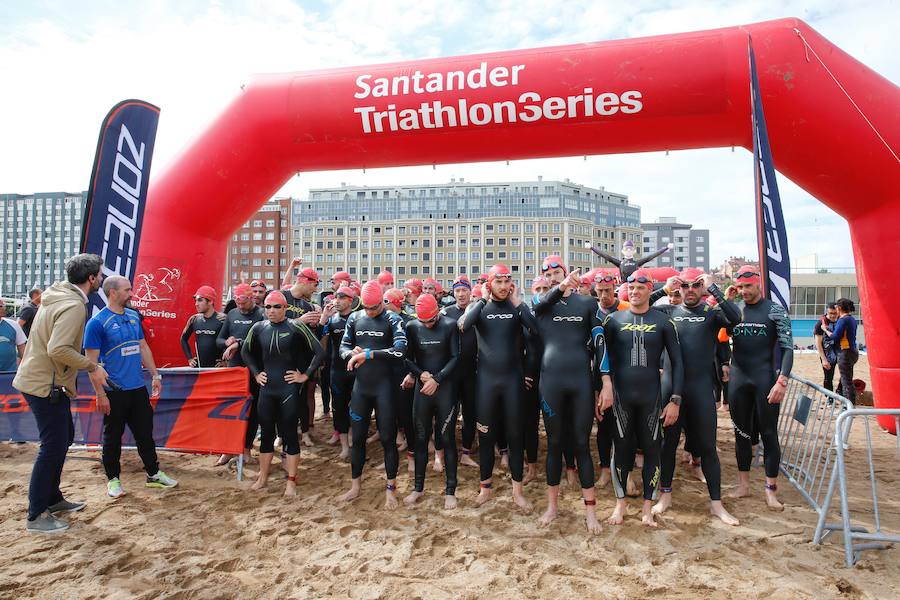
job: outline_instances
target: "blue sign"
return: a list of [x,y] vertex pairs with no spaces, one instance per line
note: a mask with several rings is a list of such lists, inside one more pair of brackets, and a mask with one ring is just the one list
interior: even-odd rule
[[[90,182],[81,239],[81,252],[97,254],[104,259],[104,276],[120,275],[130,279],[133,284],[149,180],[151,161],[155,142],[160,108],[139,100],[126,100],[113,107],[103,121]],[[108,304],[102,290],[90,298],[91,314],[95,314]]]

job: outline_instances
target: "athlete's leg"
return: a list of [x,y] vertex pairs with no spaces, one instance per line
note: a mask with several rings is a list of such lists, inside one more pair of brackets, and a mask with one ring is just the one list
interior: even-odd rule
[[525,390],[524,423],[524,442],[527,466],[526,473],[524,477],[523,483],[527,484],[536,477],[537,458],[539,443],[539,423],[541,410],[539,386],[539,380],[530,390]]
[[492,475],[495,461],[494,452],[496,433],[494,426],[497,409],[497,394],[504,383],[487,374],[483,369],[478,372],[477,393],[476,427],[479,441],[479,455],[480,491],[476,503],[480,505],[488,501],[492,496]]
[[764,446],[764,460],[766,479],[766,496],[768,506],[774,510],[783,510],[783,505],[777,499],[776,493],[781,456],[781,451],[777,433],[777,423],[781,405],[768,403],[768,393],[774,383],[774,378],[765,378],[761,378],[757,383],[755,400],[757,421],[761,440]]
[[539,526],[546,527],[558,516],[558,509],[559,487],[562,473],[563,449],[563,414],[562,407],[564,390],[558,378],[549,374],[541,379],[541,404],[547,441],[546,467],[547,491],[547,508],[539,520]]
[[522,511],[529,512],[534,508],[524,495],[523,475],[524,471],[523,416],[523,400],[524,384],[522,374],[512,374],[508,384],[502,392],[502,407],[509,450],[509,466],[512,479],[512,496],[515,503]]
[[623,523],[626,505],[626,488],[628,477],[634,466],[636,447],[635,427],[637,415],[635,405],[630,402],[622,402],[617,394],[612,407],[615,427],[613,440],[614,448],[610,463],[613,488],[617,499],[615,509],[606,522],[614,525]]
[[470,370],[458,371],[457,386],[460,407],[462,412],[463,425],[461,434],[463,458],[461,462],[470,466],[478,466],[471,458],[476,432],[476,376],[474,364]]
[[342,500],[351,500],[357,498],[360,492],[362,471],[366,460],[366,441],[374,403],[374,397],[362,391],[360,383],[356,381],[351,394],[349,413],[351,432],[353,442],[351,450],[351,475],[352,481],[350,490],[338,499]]
[[457,417],[457,410],[455,394],[451,388],[437,391],[435,402],[435,420],[438,425],[436,436],[442,440],[445,457],[445,475],[446,479],[445,494],[445,508],[456,508],[455,492],[457,485],[457,467],[458,459],[455,432]]
[[349,407],[350,396],[352,389],[352,383],[337,376],[333,376],[331,379],[332,416],[334,428],[338,433],[341,445],[340,459],[345,459],[349,457],[350,450],[349,445],[348,434],[350,426]]
[[663,434],[663,441],[660,459],[661,472],[660,479],[660,495],[658,503],[653,508],[654,513],[661,514],[667,510],[671,503],[672,489],[672,484],[676,462],[676,455],[685,419],[686,407],[686,402],[683,402],[678,418],[675,423],[668,427],[664,427]]
[[[413,412],[415,433],[414,442],[415,464],[414,491],[420,495],[424,490],[424,484],[428,460],[428,443],[432,430],[432,424],[434,413],[433,397],[422,394],[420,390],[416,388],[413,404]],[[407,499],[408,504],[414,502],[418,497],[411,494]]]
[[643,495],[642,522],[649,526],[656,526],[656,522],[652,513],[652,503],[656,496],[660,475],[660,456],[662,448],[662,431],[660,415],[661,409],[659,401],[651,401],[641,404],[638,410],[638,421],[635,428],[639,445],[643,448],[644,460],[642,469],[643,487]]
[[257,481],[252,485],[250,489],[260,489],[266,486],[274,454],[275,426],[277,415],[279,398],[275,395],[271,394],[266,391],[260,391],[258,405],[259,426],[261,431],[260,444],[260,468]]
[[751,381],[747,381],[741,373],[735,378],[735,370],[732,368],[732,377],[728,387],[728,405],[735,432],[735,453],[738,470],[738,485],[729,495],[733,497],[741,497],[749,494],[749,479],[753,449],[753,435],[755,416],[754,396],[755,392],[754,385]]
[[610,469],[610,465],[615,427],[615,418],[612,407],[603,412],[603,419],[597,422],[596,442],[597,446],[601,471],[599,481],[600,487],[604,487],[611,480]]
[[296,496],[296,480],[300,451],[300,444],[297,430],[299,414],[304,408],[302,400],[302,396],[298,396],[296,387],[285,397],[280,400],[281,404],[278,410],[278,429],[283,432],[283,446],[286,456],[287,475],[288,479],[285,491],[285,496]]
[[331,412],[331,372],[330,365],[331,361],[329,356],[323,362],[320,378],[321,395],[322,399],[323,413],[325,416]]

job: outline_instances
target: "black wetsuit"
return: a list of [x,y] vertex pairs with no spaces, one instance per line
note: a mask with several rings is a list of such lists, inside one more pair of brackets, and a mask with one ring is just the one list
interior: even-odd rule
[[[330,404],[330,390],[319,381],[319,373],[315,373],[312,381],[305,388],[307,410],[301,411],[300,416],[301,431],[306,435],[312,426],[315,410],[315,399],[314,394],[316,385],[319,384],[322,391],[323,408]],[[294,297],[290,290],[284,290],[284,295],[288,303],[286,315],[290,319],[297,319],[306,313],[320,310],[319,306],[303,298]],[[321,328],[318,324],[308,326],[319,339],[322,335]]]
[[[525,369],[524,376],[531,379],[531,388],[525,388],[524,395],[523,437],[526,460],[529,464],[537,463],[539,444],[539,427],[541,408],[541,395],[540,388],[542,359],[544,347],[541,335],[529,333],[526,329],[522,331],[525,337]],[[571,457],[567,455],[567,465]],[[565,429],[568,430],[568,426],[564,424]]]
[[[599,463],[601,468],[610,469],[612,451],[615,434],[615,421],[612,406],[603,413],[603,419],[597,422],[597,426],[596,443],[598,451]],[[620,299],[616,298],[614,304],[608,309],[604,308],[598,303],[597,317],[601,323],[605,320],[606,316],[623,309],[627,306]]]
[[[459,406],[462,414],[463,424],[461,434],[462,447],[464,453],[470,452],[474,443],[476,428],[475,400],[476,395],[477,341],[475,330],[471,329],[458,334],[460,349],[455,372],[456,384],[455,389]],[[443,308],[441,314],[448,316],[457,324],[465,311],[456,304]]]
[[677,332],[674,325],[664,313],[651,309],[642,314],[636,314],[630,309],[608,315],[603,325],[610,358],[610,365],[615,392],[614,411],[616,426],[615,452],[611,465],[615,491],[618,498],[623,498],[628,474],[633,468],[636,442],[644,451],[643,480],[643,496],[645,500],[653,499],[660,476],[660,456],[661,450],[660,413],[667,399],[662,400],[659,368],[662,352],[667,351],[672,361],[673,383],[673,394],[680,395],[683,387],[684,372]]
[[477,334],[478,354],[478,370],[476,410],[479,440],[480,476],[482,482],[491,479],[495,460],[494,449],[496,434],[494,423],[498,410],[502,410],[509,451],[510,472],[514,481],[522,482],[524,467],[524,448],[522,436],[522,421],[524,380],[523,365],[524,347],[523,326],[533,333],[537,332],[534,317],[529,308],[523,302],[514,307],[509,300],[486,302],[481,298],[471,304],[463,318],[463,331],[474,328]]
[[[547,458],[547,483],[551,486],[559,485],[562,471],[563,435],[573,435],[576,464],[582,489],[594,488],[594,470],[590,450],[590,435],[594,417],[595,378],[592,373],[592,357],[603,373],[609,373],[602,327],[598,318],[596,301],[588,296],[572,294],[565,298],[557,285],[551,289],[534,307],[539,332],[544,344],[541,369],[540,392],[548,443]],[[568,418],[569,422],[564,425],[563,418]]]
[[285,452],[290,455],[299,454],[300,450],[297,427],[300,412],[303,408],[304,384],[288,383],[284,378],[287,371],[296,369],[311,377],[319,366],[324,355],[324,350],[310,329],[302,322],[286,319],[278,323],[273,323],[267,320],[254,324],[247,336],[240,353],[254,379],[261,372],[266,372],[267,382],[260,387],[258,412],[261,430],[260,453],[271,453],[276,435],[276,423],[282,439]]
[[[217,343],[217,336],[222,327],[225,320],[225,313],[215,312],[208,318],[201,313],[190,316],[181,336],[181,345],[186,358],[191,359],[196,356],[198,360],[198,367],[205,368],[215,367],[222,354]],[[191,351],[189,340],[192,333],[195,337],[195,353]]]
[[[414,387],[406,389],[401,387],[402,381],[409,372],[405,361],[398,361],[392,367],[392,379],[391,392],[394,396],[394,402],[397,425],[399,429],[403,431],[407,441],[407,453],[409,457],[414,457],[414,451],[415,429],[413,415]],[[416,319],[405,312],[394,313],[400,318],[404,333],[408,324]]]
[[793,342],[790,319],[783,307],[763,297],[755,304],[737,303],[741,316],[741,322],[732,328],[733,352],[729,386],[729,407],[735,431],[735,451],[739,471],[749,471],[752,460],[752,437],[755,426],[764,445],[764,457],[766,476],[773,478],[778,475],[781,456],[777,427],[780,404],[769,404],[767,397],[776,380],[774,361],[776,346],[781,348],[781,375],[790,375],[793,361]]
[[379,435],[384,451],[385,467],[388,480],[396,479],[399,461],[396,440],[397,431],[393,372],[395,365],[403,360],[408,345],[400,316],[384,309],[378,316],[371,318],[362,311],[352,313],[347,320],[340,348],[340,357],[346,361],[353,356],[353,349],[358,346],[370,357],[357,367],[350,404],[350,411],[352,442],[351,467],[354,480],[361,476],[366,457],[366,442],[371,415],[374,407]]
[[343,337],[347,320],[352,312],[346,316],[336,313],[327,321],[322,331],[323,338],[327,336],[330,359],[330,381],[333,422],[335,430],[340,434],[348,434],[350,425],[349,406],[354,380],[354,372],[347,372],[347,361],[340,357],[340,347]]
[[[216,341],[220,354],[227,348],[225,341],[230,337],[238,339],[239,349],[228,361],[228,367],[245,366],[241,354],[241,348],[247,335],[254,324],[265,319],[263,310],[254,305],[250,312],[244,313],[236,307],[227,312],[226,316],[217,336]],[[248,426],[245,437],[245,449],[251,449],[256,436],[258,425],[258,417],[257,413],[259,392],[260,388],[254,377],[249,375],[249,389],[252,397],[248,418]]]
[[[423,491],[428,458],[428,441],[431,436],[434,422],[439,423],[434,439],[441,439],[445,455],[446,495],[454,495],[457,484],[457,456],[455,436],[457,411],[454,384],[459,350],[458,329],[455,321],[442,315],[432,328],[428,328],[420,320],[410,321],[406,327],[408,350],[406,366],[416,381],[413,409],[415,432],[415,491]],[[426,371],[432,374],[433,378],[439,385],[436,392],[430,396],[422,394],[421,374]]]
[[715,309],[702,301],[692,308],[685,305],[662,305],[653,308],[668,314],[678,333],[684,365],[684,375],[683,398],[678,420],[664,431],[660,487],[663,492],[671,492],[677,451],[682,429],[689,440],[691,454],[699,457],[711,500],[721,500],[721,468],[716,446],[717,417],[715,387],[715,359],[719,344],[718,335],[721,328],[733,326],[740,321],[740,314],[734,304],[725,300],[723,293],[713,284],[708,291],[720,302]]

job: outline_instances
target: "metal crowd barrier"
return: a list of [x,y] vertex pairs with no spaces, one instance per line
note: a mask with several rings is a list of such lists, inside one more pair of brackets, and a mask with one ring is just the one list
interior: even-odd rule
[[[886,548],[888,543],[900,542],[900,535],[883,532],[881,526],[881,513],[879,507],[878,488],[875,475],[870,419],[881,415],[893,416],[897,435],[897,459],[900,464],[900,409],[861,409],[853,408],[839,415],[837,420],[835,437],[836,459],[832,476],[822,505],[813,541],[818,544],[833,531],[841,531],[843,535],[846,565],[850,567],[854,565],[863,550]],[[846,477],[846,464],[849,436],[854,419],[861,419],[865,426],[866,452],[871,498],[872,531],[860,524],[854,524],[851,520],[851,510]],[[839,490],[841,523],[827,523],[827,516],[833,500],[836,486]],[[856,512],[858,522],[861,511]]]
[[[875,476],[870,418],[877,415],[892,415],[900,432],[900,409],[858,409],[847,399],[816,384],[795,375],[791,375],[779,415],[778,432],[782,455],[780,470],[819,516],[812,543],[819,544],[833,531],[843,531],[847,567],[854,565],[863,550],[884,548],[889,542],[900,542],[900,536],[883,532]],[[861,460],[866,459],[870,486],[872,523],[873,531],[862,525],[853,523],[847,486],[846,463],[850,447],[850,431],[855,419],[861,419],[865,427],[865,456],[855,455]],[[841,523],[826,522],[837,489],[839,493]],[[900,462],[900,437],[896,459]],[[862,511],[857,511],[857,522]]]

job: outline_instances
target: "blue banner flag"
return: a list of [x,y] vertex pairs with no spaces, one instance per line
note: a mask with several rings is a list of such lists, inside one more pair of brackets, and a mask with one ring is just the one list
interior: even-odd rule
[[752,122],[754,149],[754,165],[757,227],[761,280],[764,294],[772,301],[782,306],[787,311],[790,307],[790,262],[785,224],[776,179],[776,175],[765,122],[763,107],[757,74],[755,57],[751,41],[749,48],[751,87]]
[[[133,282],[149,180],[151,162],[159,117],[160,108],[140,100],[125,100],[113,107],[104,119],[99,137],[86,205],[81,242],[81,252],[100,255],[104,261],[104,276],[121,275]],[[91,314],[95,314],[108,304],[101,290],[90,298]]]

